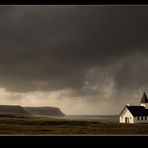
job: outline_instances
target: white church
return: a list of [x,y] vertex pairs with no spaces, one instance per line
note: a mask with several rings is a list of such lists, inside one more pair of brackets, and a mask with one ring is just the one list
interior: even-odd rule
[[140,104],[139,106],[131,106],[128,104],[125,106],[119,116],[119,122],[122,123],[148,123],[148,99],[145,93],[145,91],[141,99]]

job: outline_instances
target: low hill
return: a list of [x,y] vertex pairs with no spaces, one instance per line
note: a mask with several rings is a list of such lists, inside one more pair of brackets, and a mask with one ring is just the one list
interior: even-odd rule
[[8,115],[23,116],[30,116],[30,114],[26,111],[25,111],[23,107],[19,106],[7,105],[0,105],[0,115]]
[[35,116],[60,116],[58,117],[66,116],[64,114],[59,108],[55,107],[23,107],[27,112]]

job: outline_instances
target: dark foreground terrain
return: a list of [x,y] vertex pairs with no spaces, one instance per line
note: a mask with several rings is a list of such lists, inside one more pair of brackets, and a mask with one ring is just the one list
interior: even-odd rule
[[101,134],[109,134],[114,135],[114,134],[118,135],[123,134],[148,134],[148,124],[128,124],[110,123],[99,121],[85,121],[73,119],[55,118],[35,117],[26,117],[6,116],[2,116],[1,114],[0,119],[0,135],[58,135],[56,134],[65,135],[72,135],[76,134],[77,135],[81,134],[82,135],[87,135],[92,134],[90,135]]

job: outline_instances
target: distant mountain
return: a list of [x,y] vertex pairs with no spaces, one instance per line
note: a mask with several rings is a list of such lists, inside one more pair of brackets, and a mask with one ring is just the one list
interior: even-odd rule
[[26,111],[31,114],[35,116],[58,116],[61,117],[66,115],[59,109],[60,108],[55,107],[23,107],[25,111]]
[[9,115],[24,116],[30,116],[30,112],[29,114],[27,111],[25,111],[23,107],[19,106],[5,105],[0,105],[0,115]]
[[58,108],[56,107],[25,107],[14,105],[0,105],[0,117],[3,116],[9,115],[18,116],[45,116],[43,117],[48,116],[46,117],[51,116],[56,116],[61,117],[66,115]]

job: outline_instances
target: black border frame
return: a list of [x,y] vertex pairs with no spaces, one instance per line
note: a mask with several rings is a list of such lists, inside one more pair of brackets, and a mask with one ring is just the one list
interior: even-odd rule
[[[137,147],[135,146],[143,147],[141,146],[147,145],[147,135],[142,135],[144,136],[139,135],[135,135],[131,136],[128,135],[124,136],[117,135],[109,136],[104,135],[88,136],[89,135],[83,136],[33,136],[13,136],[15,135],[9,136],[4,136],[0,135],[0,139],[1,145],[6,147],[10,145],[11,147],[15,146],[16,147],[18,146],[19,148],[24,146],[25,147],[29,147],[33,146],[33,147],[37,146],[42,147],[63,147],[69,147],[67,148],[74,147],[79,147],[82,143],[82,147],[86,146],[91,147],[107,147],[105,146],[114,147]],[[22,1],[10,1],[2,0],[4,1],[0,1],[0,5],[148,5],[148,0],[117,0],[119,1],[111,0],[83,0],[85,1],[79,0],[55,0],[51,1],[39,0],[34,1],[32,0],[26,1],[28,0]]]

